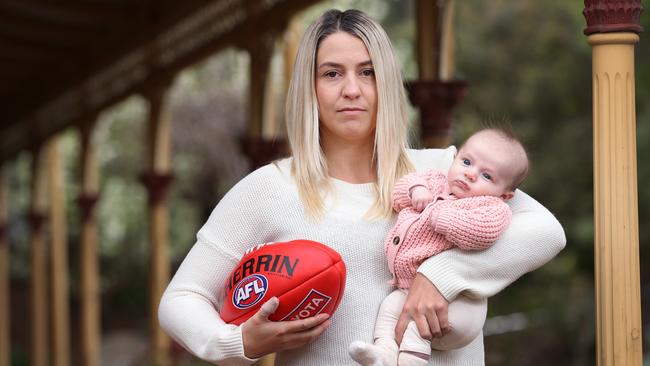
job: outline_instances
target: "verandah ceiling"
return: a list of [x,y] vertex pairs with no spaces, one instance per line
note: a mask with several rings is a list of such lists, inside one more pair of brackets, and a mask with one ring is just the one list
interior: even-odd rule
[[165,83],[178,71],[227,46],[254,47],[256,40],[283,29],[291,15],[314,3],[318,0],[111,0],[0,0],[0,161],[10,158],[23,149],[34,148],[55,133],[75,123],[82,123],[110,104],[132,93],[146,90],[151,84]]

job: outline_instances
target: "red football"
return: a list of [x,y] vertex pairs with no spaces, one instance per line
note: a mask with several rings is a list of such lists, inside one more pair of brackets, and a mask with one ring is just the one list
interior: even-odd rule
[[228,323],[239,325],[256,313],[264,302],[276,295],[279,300],[279,308],[268,318],[273,321],[302,319],[322,313],[332,314],[339,304],[345,287],[346,269],[341,257],[336,251],[323,244],[308,240],[294,240],[287,242],[265,243],[248,250],[228,278],[225,287],[226,297],[220,313],[222,319]]

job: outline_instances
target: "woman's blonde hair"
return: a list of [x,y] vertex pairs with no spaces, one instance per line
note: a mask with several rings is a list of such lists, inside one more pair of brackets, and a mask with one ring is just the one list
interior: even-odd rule
[[406,97],[399,65],[388,36],[380,25],[361,11],[349,10],[342,12],[338,10],[328,10],[306,30],[298,49],[287,97],[286,113],[288,138],[293,156],[292,172],[298,187],[299,194],[309,216],[316,218],[322,216],[324,209],[324,197],[331,189],[331,182],[328,177],[327,162],[320,145],[318,101],[315,90],[315,72],[316,54],[321,42],[330,35],[339,32],[345,32],[362,40],[366,47],[374,67],[378,100],[373,159],[377,175],[376,189],[377,199],[375,203],[367,213],[368,217],[389,217],[392,213],[391,192],[396,179],[414,169],[406,153],[408,145],[408,123],[406,109]]

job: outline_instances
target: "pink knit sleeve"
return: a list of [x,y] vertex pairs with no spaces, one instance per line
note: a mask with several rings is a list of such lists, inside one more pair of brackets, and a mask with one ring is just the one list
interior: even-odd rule
[[395,185],[393,189],[392,200],[393,209],[398,212],[407,207],[411,206],[410,190],[414,187],[419,185],[423,186],[432,191],[433,187],[432,179],[436,176],[436,172],[432,171],[428,171],[426,172],[415,172],[407,174],[401,177]]
[[508,205],[499,198],[486,196],[464,198],[454,201],[440,210],[436,218],[434,230],[439,233],[444,235],[447,240],[464,250],[479,250],[488,248],[498,239],[510,223],[512,214]]

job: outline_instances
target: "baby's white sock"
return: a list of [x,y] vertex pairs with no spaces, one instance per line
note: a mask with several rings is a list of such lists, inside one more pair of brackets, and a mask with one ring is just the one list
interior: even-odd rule
[[428,366],[428,360],[411,353],[403,351],[399,353],[398,362],[398,366]]
[[398,347],[396,343],[388,340],[384,343],[380,338],[373,344],[360,341],[355,341],[350,344],[349,351],[350,356],[358,363],[364,366],[397,366],[397,361]]

